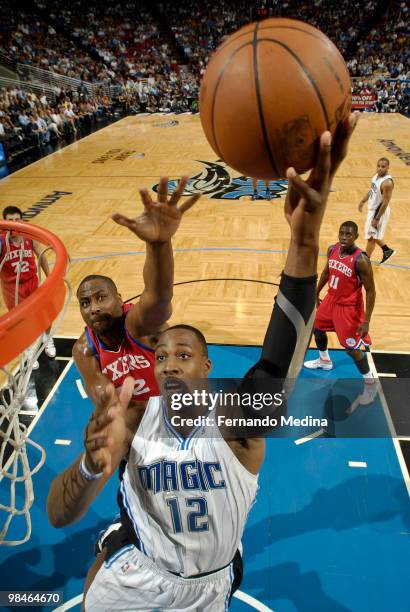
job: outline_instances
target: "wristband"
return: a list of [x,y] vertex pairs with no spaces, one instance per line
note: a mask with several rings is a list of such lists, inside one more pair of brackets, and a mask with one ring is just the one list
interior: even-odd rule
[[82,477],[88,481],[98,480],[99,479],[103,476],[103,472],[95,473],[91,473],[87,468],[85,464],[85,455],[84,453],[79,464],[79,471]]

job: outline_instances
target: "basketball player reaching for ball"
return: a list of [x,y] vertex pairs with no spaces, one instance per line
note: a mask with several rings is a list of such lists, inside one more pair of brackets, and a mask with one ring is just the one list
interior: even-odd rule
[[365,227],[365,236],[367,240],[366,251],[369,258],[371,257],[375,248],[376,244],[380,246],[383,252],[382,259],[379,264],[384,263],[395,254],[395,250],[387,246],[383,239],[387,227],[390,214],[390,203],[394,185],[392,176],[389,173],[389,160],[383,157],[378,160],[377,165],[376,174],[372,177],[371,188],[369,192],[361,199],[358,208],[361,213],[367,200],[368,212]]
[[[328,260],[319,280],[317,288],[317,300],[319,304],[314,325],[314,333],[316,345],[320,351],[318,359],[304,362],[304,366],[309,369],[317,369],[330,370],[333,366],[327,349],[328,341],[326,332],[335,331],[341,344],[352,358],[366,382],[373,383],[373,377],[369,367],[366,353],[360,350],[361,345],[368,346],[372,343],[369,334],[369,325],[374,307],[376,294],[371,263],[367,256],[356,246],[355,241],[358,237],[358,226],[352,221],[345,221],[339,228],[339,242],[329,247],[327,254]],[[328,283],[328,292],[324,300],[320,302],[320,292]],[[366,291],[366,311],[363,303],[362,288]]]
[[[36,258],[40,258],[39,262],[45,276],[49,276],[49,266],[45,257],[40,257],[43,248],[36,242],[23,236],[13,235],[8,239],[4,231],[0,236],[0,282],[5,305],[9,311],[29,296],[39,287],[39,281]],[[16,206],[11,205],[4,208],[2,215],[4,220],[21,222],[24,220],[22,211]],[[45,353],[51,358],[56,357],[56,350],[51,335],[46,342]],[[39,369],[39,362],[35,361],[32,370]],[[32,354],[32,349],[28,349],[28,353]],[[16,284],[17,286],[17,303],[16,300]]]
[[[129,459],[119,494],[121,518],[106,531],[107,558],[92,582],[85,599],[85,610],[164,611],[173,610],[220,612],[227,609],[233,592],[240,585],[241,571],[240,543],[248,513],[255,499],[259,471],[264,458],[265,444],[262,438],[237,439],[199,436],[195,429],[188,431],[172,427],[170,399],[175,389],[190,388],[194,381],[207,378],[211,368],[205,340],[198,329],[178,324],[160,335],[155,355],[155,373],[162,395],[151,399],[131,444]],[[283,379],[296,374],[301,365],[301,357],[309,339],[315,308],[319,233],[334,172],[346,154],[348,141],[358,117],[354,114],[339,128],[333,148],[329,131],[321,136],[318,161],[306,183],[292,169],[288,169],[289,189],[285,204],[285,212],[291,228],[291,240],[278,294],[264,341],[261,358],[246,376],[254,383],[270,380],[272,385],[282,389]],[[81,518],[128,450],[125,413],[135,383],[127,378],[119,394],[111,384],[103,390],[96,401],[97,411],[86,430],[84,455],[54,480],[49,493],[47,508],[49,519],[54,526],[61,527]]]
[[159,393],[153,372],[154,352],[151,345],[152,335],[158,332],[170,316],[174,277],[174,266],[171,239],[178,228],[183,214],[193,206],[201,194],[196,194],[185,201],[181,206],[177,206],[189,178],[183,177],[172,195],[168,199],[168,178],[162,177],[159,184],[158,201],[153,202],[146,188],[140,191],[144,209],[143,214],[134,220],[119,214],[113,214],[113,220],[127,228],[146,243],[146,258],[143,271],[144,289],[137,304],[124,305],[113,280],[103,275],[89,275],[82,280],[77,291],[81,314],[87,326],[73,348],[73,358],[84,380],[89,397],[94,404],[101,389],[110,381],[119,389],[128,375],[134,377],[135,385],[128,415],[130,427],[140,408],[145,408],[148,398]]

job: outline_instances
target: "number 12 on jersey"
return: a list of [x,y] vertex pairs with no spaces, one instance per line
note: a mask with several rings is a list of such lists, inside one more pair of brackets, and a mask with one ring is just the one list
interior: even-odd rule
[[329,282],[329,287],[331,287],[333,289],[337,289],[337,288],[339,281],[339,277],[335,276],[336,275],[331,275]]
[[[207,499],[195,497],[193,498],[186,498],[185,500],[187,508],[194,508],[187,516],[187,527],[189,532],[203,532],[209,530],[209,523],[207,519],[208,513]],[[183,523],[180,510],[180,504],[178,498],[174,497],[166,500],[167,505],[170,508],[174,531],[174,533],[182,533],[184,529]]]

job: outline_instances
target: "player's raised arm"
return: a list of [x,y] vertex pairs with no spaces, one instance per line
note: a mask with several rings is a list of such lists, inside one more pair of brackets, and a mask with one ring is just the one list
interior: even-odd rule
[[118,213],[111,216],[115,222],[126,227],[146,243],[146,258],[143,271],[144,283],[144,290],[138,303],[126,314],[126,328],[132,337],[136,338],[156,332],[164,322],[168,320],[172,311],[171,301],[173,293],[174,269],[173,252],[171,242],[172,237],[179,227],[183,214],[192,207],[201,195],[196,193],[179,206],[178,204],[188,181],[188,177],[184,176],[172,194],[168,197],[168,178],[163,176],[160,180],[157,201],[153,201],[147,189],[142,189],[140,193],[144,207],[144,212],[139,217],[132,219]]
[[[259,383],[266,391],[266,381],[271,380],[270,386],[271,394],[280,393],[286,380],[296,378],[302,365],[305,352],[309,342],[315,314],[316,296],[317,265],[319,249],[319,233],[328,198],[331,182],[337,168],[346,155],[349,140],[358,121],[358,114],[352,114],[338,129],[332,146],[330,133],[326,132],[321,136],[318,160],[307,181],[303,181],[293,168],[288,169],[289,189],[285,204],[285,214],[291,229],[291,236],[288,253],[278,292],[264,341],[260,360],[251,369],[245,377],[244,389],[258,390]],[[264,440],[248,438],[244,440],[228,440],[232,449],[244,466],[254,473],[260,469],[264,455]],[[249,388],[247,381],[252,384]],[[273,405],[272,412],[276,411]]]
[[110,382],[102,388],[96,401],[96,410],[91,417],[84,434],[84,452],[82,456],[77,458],[73,464],[55,478],[52,482],[47,500],[47,513],[50,523],[55,527],[64,527],[80,519],[86,512],[88,508],[114,472],[122,459],[128,451],[128,446],[127,428],[125,418],[127,408],[131,398],[134,385],[134,379],[127,378],[119,393],[114,388]]

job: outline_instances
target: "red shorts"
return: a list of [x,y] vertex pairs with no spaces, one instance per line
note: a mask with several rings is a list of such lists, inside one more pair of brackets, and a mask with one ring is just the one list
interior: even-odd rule
[[[37,289],[38,285],[38,276],[34,276],[24,283],[20,283],[19,287],[18,296],[18,303],[22,302],[25,299],[30,295]],[[16,305],[15,298],[15,282],[7,283],[2,282],[1,287],[4,300],[7,308],[10,310]]]
[[335,331],[342,346],[348,349],[356,349],[363,345],[367,346],[371,345],[371,339],[368,334],[361,339],[357,331],[358,326],[364,321],[364,310],[363,303],[355,305],[341,305],[336,303],[327,295],[317,310],[314,328],[323,331]]

